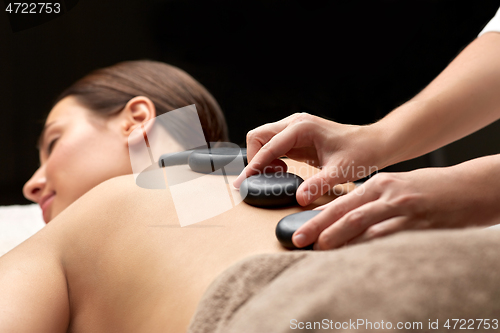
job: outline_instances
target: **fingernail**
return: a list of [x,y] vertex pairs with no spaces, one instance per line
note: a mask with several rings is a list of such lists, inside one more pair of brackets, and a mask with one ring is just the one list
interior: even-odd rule
[[233,182],[233,186],[238,189],[240,185],[241,181],[239,180],[242,178],[242,174],[240,174]]
[[307,189],[305,190],[304,190],[302,195],[303,199],[304,204],[305,203],[308,203],[309,199],[308,201],[310,194],[310,193]]
[[298,247],[303,247],[307,244],[305,244],[306,240],[306,236],[302,233],[300,233],[295,235],[294,235],[293,239],[293,243]]

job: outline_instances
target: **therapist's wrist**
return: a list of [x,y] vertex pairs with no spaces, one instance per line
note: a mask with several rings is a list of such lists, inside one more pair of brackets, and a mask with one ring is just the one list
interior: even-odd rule
[[377,145],[377,158],[379,166],[382,168],[422,155],[435,149],[433,143],[432,136],[436,131],[436,126],[432,126],[428,121],[422,120],[420,114],[430,108],[429,103],[425,101],[411,100],[393,111],[382,119],[368,126]]
[[393,145],[390,141],[390,136],[387,129],[378,122],[369,125],[361,126],[360,129],[360,134],[364,139],[363,146],[367,148],[366,153],[368,154],[371,167],[375,167],[380,170],[390,165],[394,164],[397,159],[397,153],[393,147]]

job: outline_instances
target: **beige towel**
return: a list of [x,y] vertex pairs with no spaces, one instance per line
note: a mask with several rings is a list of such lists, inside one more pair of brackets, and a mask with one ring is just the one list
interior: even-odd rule
[[[198,333],[232,332],[236,333],[289,332],[368,332],[395,332],[397,323],[413,323],[413,329],[402,329],[398,331],[431,332],[447,332],[460,331],[460,323],[453,329],[454,321],[449,322],[451,328],[444,327],[448,319],[474,320],[475,331],[498,331],[482,327],[478,330],[479,319],[500,320],[500,230],[489,230],[468,229],[455,231],[405,232],[368,243],[333,251],[317,252],[296,252],[262,255],[243,260],[227,270],[208,288],[191,323],[189,332]],[[306,326],[308,322],[332,325],[344,324],[344,329],[320,329],[304,330],[298,329],[301,322]],[[385,329],[372,327],[383,320]],[[360,323],[362,319],[366,325],[352,326],[352,322]],[[437,324],[439,329],[430,331],[429,326]],[[386,327],[389,321],[392,326],[391,330]]]

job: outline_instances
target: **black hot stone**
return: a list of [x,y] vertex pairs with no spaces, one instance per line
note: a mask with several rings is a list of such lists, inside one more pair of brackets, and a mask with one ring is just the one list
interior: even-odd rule
[[298,188],[303,181],[303,179],[295,174],[278,172],[274,174],[270,173],[251,176],[243,181],[240,187],[240,194],[243,200],[248,204],[259,207],[280,207],[284,206],[297,205],[296,196],[296,192]]
[[162,154],[159,159],[158,161],[159,167],[166,167],[180,165],[184,165],[188,164],[188,159],[191,153],[196,150],[201,150],[206,149],[206,145],[204,145],[192,149],[179,152],[170,153]]
[[[239,175],[247,163],[247,153],[246,148],[219,147],[210,149],[197,150],[192,152],[188,159],[188,164],[193,171],[201,173],[211,173],[224,167],[224,173],[231,175]],[[229,164],[241,153],[244,165],[238,162],[239,163]]]
[[[311,210],[292,214],[285,217],[281,219],[278,223],[276,227],[276,236],[279,241],[283,247],[290,249],[298,249],[292,242],[292,236],[295,231],[304,224],[322,211],[318,210]],[[313,247],[309,246],[302,249],[310,249]]]
[[188,163],[188,159],[193,150],[189,150],[185,151],[172,153],[169,153],[161,155],[158,162],[160,167],[166,167],[178,165],[183,165]]

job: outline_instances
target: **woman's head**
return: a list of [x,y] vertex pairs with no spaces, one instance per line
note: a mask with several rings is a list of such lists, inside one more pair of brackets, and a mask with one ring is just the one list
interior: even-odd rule
[[[195,103],[205,137],[206,142],[227,141],[227,129],[223,115],[216,101],[204,87],[182,70],[163,63],[151,61],[128,61],[95,71],[81,79],[65,90],[57,99],[47,118],[39,143],[41,166],[24,186],[24,194],[27,198],[40,204],[43,210],[45,222],[49,221],[78,198],[93,187],[110,178],[132,173],[128,153],[128,136],[135,129],[159,115]],[[182,149],[184,130],[169,130],[172,151]]]

